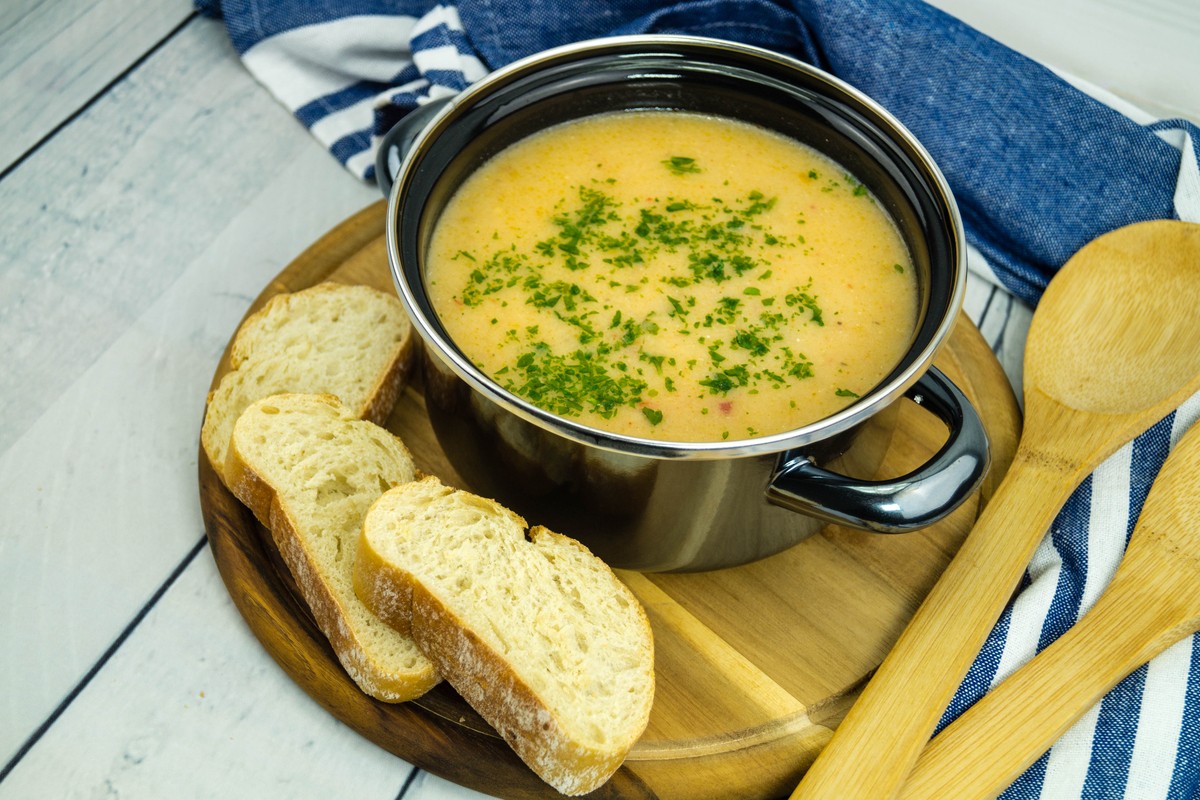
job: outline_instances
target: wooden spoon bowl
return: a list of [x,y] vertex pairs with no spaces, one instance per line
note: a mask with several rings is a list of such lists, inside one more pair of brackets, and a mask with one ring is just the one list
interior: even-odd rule
[[1024,369],[1026,418],[1022,438],[1008,474],[957,554],[792,797],[879,800],[896,796],[1054,517],[1076,486],[1113,452],[1158,421],[1200,388],[1200,279],[1200,225],[1171,221],[1153,221],[1126,226],[1096,239],[1072,257],[1051,282],[1034,315],[1027,340]]

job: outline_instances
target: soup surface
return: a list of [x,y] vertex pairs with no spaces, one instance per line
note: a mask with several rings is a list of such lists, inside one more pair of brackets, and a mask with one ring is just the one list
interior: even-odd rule
[[425,267],[433,306],[460,350],[505,389],[557,415],[612,432],[660,440],[713,441],[749,438],[789,430],[830,415],[872,388],[898,363],[914,331],[918,302],[914,271],[900,233],[866,188],[827,157],[784,136],[732,120],[677,112],[639,111],[600,115],[554,127],[511,145],[477,170],[453,196],[435,227]]

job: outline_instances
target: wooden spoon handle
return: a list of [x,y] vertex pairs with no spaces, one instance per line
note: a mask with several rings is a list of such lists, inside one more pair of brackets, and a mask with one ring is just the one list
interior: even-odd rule
[[899,796],[903,800],[980,800],[997,796],[1054,744],[1059,737],[1123,678],[1194,629],[1194,613],[1173,603],[1167,593],[1172,582],[1138,567],[1126,572],[1124,564],[1110,588],[1074,627],[1001,683],[945,729],[925,748]]
[[898,793],[953,695],[1016,586],[1022,572],[1056,513],[1074,488],[1074,482],[1033,455],[1019,448],[1009,472],[958,552],[793,795],[793,800],[887,800]]

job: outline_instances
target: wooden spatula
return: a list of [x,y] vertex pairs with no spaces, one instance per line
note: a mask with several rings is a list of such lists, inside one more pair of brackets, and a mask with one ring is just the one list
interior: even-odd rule
[[1163,466],[1150,491],[1124,557],[1110,585],[1087,614],[1055,642],[1004,681],[933,739],[923,752],[899,796],[905,800],[977,800],[997,796],[1060,737],[1078,719],[1124,677],[1185,636],[1200,630],[1200,426],[1194,427],[1181,439]]

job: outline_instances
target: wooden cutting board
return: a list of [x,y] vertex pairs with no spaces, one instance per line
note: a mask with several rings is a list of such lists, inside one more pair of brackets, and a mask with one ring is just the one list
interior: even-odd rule
[[[886,536],[832,527],[776,556],[745,566],[698,574],[620,574],[646,607],[655,634],[657,689],[650,725],[620,771],[593,796],[619,798],[766,798],[786,794],[799,780],[952,555],[1011,460],[1019,432],[1019,409],[1001,368],[973,325],[964,319],[955,330],[936,362],[976,403],[993,442],[993,466],[981,492],[942,523],[915,534]],[[418,701],[390,706],[362,694],[343,672],[303,604],[267,533],[223,486],[200,449],[199,493],[211,550],[234,602],[258,639],[291,678],[328,711],[365,737],[404,759],[458,784],[508,799],[558,796],[527,769],[454,691],[443,684]],[[301,289],[327,279],[393,289],[383,238],[385,206],[381,201],[352,217],[320,239],[266,287],[248,314],[276,293]],[[409,445],[421,469],[460,486],[429,426],[419,384],[408,387],[387,425]],[[946,437],[941,422],[905,400],[881,475],[897,475],[928,457]],[[227,369],[228,351],[214,378],[214,386]]]

